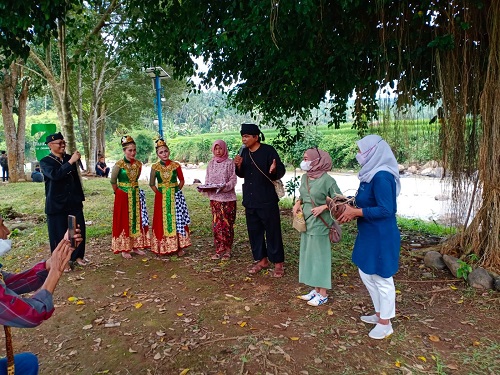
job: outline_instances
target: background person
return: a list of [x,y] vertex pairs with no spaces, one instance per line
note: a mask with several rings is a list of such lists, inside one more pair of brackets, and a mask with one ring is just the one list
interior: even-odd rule
[[[306,220],[306,232],[301,233],[299,267],[299,282],[314,287],[309,293],[299,297],[307,302],[310,306],[319,306],[328,302],[327,290],[332,288],[331,275],[331,243],[329,237],[329,227],[333,221],[326,205],[326,197],[331,197],[341,193],[334,178],[327,173],[332,167],[332,160],[328,152],[316,148],[312,148],[305,151],[301,167],[306,173],[302,175],[299,191],[300,195],[293,208],[293,214],[302,211]],[[326,221],[326,225],[320,218]]]
[[[26,328],[36,327],[52,316],[54,311],[53,294],[59,280],[70,258],[71,254],[75,249],[71,247],[70,241],[66,239],[68,235],[67,232],[54,250],[48,260],[40,262],[30,269],[20,273],[14,274],[1,271],[0,282],[0,324],[11,327]],[[38,360],[35,354],[31,353],[14,354],[15,374],[32,375],[38,374]],[[7,375],[7,358],[0,358],[0,375]],[[80,233],[80,229],[76,229],[74,238],[77,245],[83,241]],[[21,294],[35,292],[31,297],[22,297]],[[0,237],[6,232],[0,230]]]
[[[136,159],[136,145],[134,139],[128,135],[121,138],[121,143],[124,155],[123,159],[118,161],[113,167],[111,174],[111,185],[115,195],[113,213],[112,238],[112,251],[116,254],[121,253],[122,257],[130,260],[132,252],[141,255],[146,254],[141,249],[150,248],[149,226],[144,196],[140,191],[138,181],[142,168],[142,163]],[[141,194],[143,197],[141,203]]]
[[98,162],[96,163],[95,170],[97,176],[108,178],[109,172],[110,172],[110,168],[106,165],[104,156],[100,156]]
[[37,165],[34,170],[31,174],[31,178],[32,182],[44,182],[44,178],[42,173],[41,173],[39,165]]
[[392,334],[393,330],[390,319],[395,317],[395,288],[393,278],[399,267],[400,241],[400,233],[397,226],[396,217],[397,206],[396,199],[400,191],[399,171],[398,164],[387,142],[377,135],[368,135],[357,142],[359,150],[356,158],[362,167],[358,175],[360,183],[356,197],[356,208],[346,204],[346,210],[339,218],[339,222],[344,223],[357,218],[358,233],[354,246],[352,257],[353,262],[359,269],[359,274],[371,297],[375,311],[374,315],[362,316],[361,320],[366,323],[375,324],[368,336],[374,339],[382,339]]
[[255,274],[268,267],[270,262],[275,264],[273,277],[282,277],[284,273],[284,252],[280,221],[280,214],[278,204],[279,200],[274,187],[270,180],[276,181],[285,175],[285,167],[276,151],[272,146],[260,143],[262,135],[262,142],[265,138],[256,124],[241,124],[242,143],[246,147],[241,151],[241,155],[237,155],[234,160],[237,176],[244,178],[242,203],[245,208],[247,227],[253,257],[256,263],[247,271],[251,274]]
[[217,189],[205,190],[206,194],[210,200],[210,205],[212,213],[212,226],[214,239],[215,254],[210,257],[215,260],[221,258],[225,260],[230,259],[232,246],[234,238],[234,225],[236,217],[236,197],[235,188],[237,181],[234,164],[233,160],[228,157],[228,149],[226,143],[222,140],[216,140],[212,146],[213,157],[208,164],[206,172],[205,184],[221,184],[224,186]]
[[8,157],[6,153],[6,151],[2,150],[0,154],[0,165],[2,168],[2,181],[4,182],[8,181],[9,177]]
[[182,188],[185,182],[180,164],[174,161],[170,160],[170,151],[167,145],[163,139],[156,140],[156,152],[161,161],[152,164],[149,184],[155,195],[152,242],[151,251],[158,255],[173,255],[182,256],[186,253],[182,250],[191,245],[191,242],[189,230],[190,218],[185,198],[182,192]]
[[86,265],[88,261],[85,258],[85,246],[86,230],[83,209],[84,194],[77,166],[81,158],[79,151],[75,151],[72,155],[65,154],[66,144],[63,135],[59,132],[46,137],[46,143],[50,149],[50,154],[40,160],[40,165],[45,181],[45,193],[46,197],[45,208],[51,252],[54,250],[63,237],[68,228],[67,221],[68,215],[75,215],[77,225],[81,230],[83,240],[71,255],[70,264],[65,270],[70,271],[70,266],[76,263],[82,266]]

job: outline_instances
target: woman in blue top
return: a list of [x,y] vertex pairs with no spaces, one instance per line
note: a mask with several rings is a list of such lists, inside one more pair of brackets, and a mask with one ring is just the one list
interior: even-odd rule
[[339,217],[339,222],[344,223],[357,218],[358,235],[356,239],[352,256],[353,263],[359,268],[359,273],[371,297],[375,311],[374,315],[362,316],[361,320],[366,323],[375,324],[368,336],[374,339],[382,339],[392,334],[393,330],[390,319],[395,317],[395,288],[392,276],[397,272],[399,266],[400,234],[396,221],[396,199],[400,191],[399,170],[397,162],[387,142],[377,135],[369,135],[357,142],[359,150],[356,158],[362,167],[359,173],[360,184],[356,198],[356,208],[347,205],[345,212]]

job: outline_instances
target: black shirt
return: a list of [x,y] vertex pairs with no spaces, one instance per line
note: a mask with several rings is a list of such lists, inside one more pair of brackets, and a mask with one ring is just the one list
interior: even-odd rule
[[[243,191],[243,199],[242,203],[245,208],[263,208],[272,204],[276,204],[279,200],[273,184],[270,180],[276,180],[282,178],[285,173],[285,167],[276,151],[272,146],[265,144],[260,144],[260,146],[255,152],[251,152],[248,148],[243,149],[241,156],[243,160],[240,168],[236,168],[236,172],[237,176],[244,178]],[[276,162],[276,168],[275,173],[269,175],[269,170],[274,159]],[[261,171],[254,164],[255,162]]]

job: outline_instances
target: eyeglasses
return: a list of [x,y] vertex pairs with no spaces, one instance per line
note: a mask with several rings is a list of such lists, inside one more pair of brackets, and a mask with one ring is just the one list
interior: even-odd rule
[[65,141],[62,141],[58,142],[51,142],[51,144],[55,145],[59,145],[57,146],[61,147],[66,145],[66,142]]

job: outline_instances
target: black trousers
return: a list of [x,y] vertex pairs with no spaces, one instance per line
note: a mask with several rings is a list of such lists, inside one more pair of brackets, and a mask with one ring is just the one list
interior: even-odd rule
[[49,239],[51,253],[54,251],[58,244],[63,238],[68,228],[67,221],[68,215],[74,215],[76,218],[76,222],[80,229],[83,240],[81,244],[73,251],[70,260],[74,261],[79,258],[83,260],[85,253],[85,248],[86,230],[83,209],[67,212],[60,214],[55,214],[47,215],[47,219]]
[[284,262],[284,249],[283,245],[280,221],[280,214],[278,204],[263,208],[245,208],[246,220],[248,233],[254,261],[259,261],[266,257],[273,263],[279,263]]

